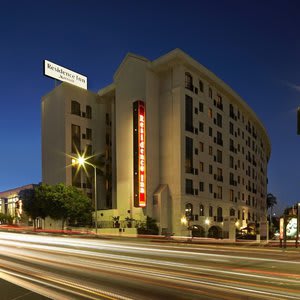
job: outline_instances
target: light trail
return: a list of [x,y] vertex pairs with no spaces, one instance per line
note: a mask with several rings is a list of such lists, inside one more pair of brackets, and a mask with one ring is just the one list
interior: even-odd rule
[[[190,293],[190,297],[198,297],[201,290],[208,299],[231,299],[230,293],[236,295],[249,293],[258,299],[299,299],[298,291],[300,287],[299,261],[289,261],[297,256],[293,254],[286,257],[279,255],[278,259],[226,254],[225,250],[208,250],[201,247],[182,245],[159,245],[147,243],[99,240],[93,240],[51,237],[46,236],[42,237],[18,234],[6,234],[0,233],[0,254],[1,264],[0,275],[7,278],[13,274],[20,274],[14,278],[19,282],[28,282],[32,290],[49,293],[66,294],[71,294],[75,297],[90,297],[89,299],[141,299],[151,299],[152,294],[176,293],[172,289],[177,290],[177,293]],[[151,296],[136,296],[134,289],[146,291]],[[211,298],[214,293],[219,293],[220,298],[215,296]],[[81,281],[75,280],[78,275]],[[259,255],[260,251],[254,254]]]

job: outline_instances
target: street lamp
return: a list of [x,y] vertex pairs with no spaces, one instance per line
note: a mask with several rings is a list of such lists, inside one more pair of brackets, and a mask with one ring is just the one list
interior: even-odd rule
[[74,158],[73,156],[72,161],[72,165],[78,164],[80,169],[80,167],[86,168],[85,167],[85,165],[89,165],[89,166],[93,167],[94,171],[94,195],[95,217],[95,231],[97,236],[97,228],[98,230],[97,222],[98,218],[97,217],[97,180],[97,174],[96,169],[97,171],[97,166],[87,161],[87,158],[83,157],[85,156],[78,155],[78,157]]

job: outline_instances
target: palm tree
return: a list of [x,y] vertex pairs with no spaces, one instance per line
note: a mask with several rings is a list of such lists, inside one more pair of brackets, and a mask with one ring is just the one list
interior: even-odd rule
[[267,196],[266,203],[267,201],[267,209],[270,209],[270,228],[272,232],[272,224],[273,226],[272,220],[273,212],[273,208],[277,203],[277,199],[272,193],[268,193]]

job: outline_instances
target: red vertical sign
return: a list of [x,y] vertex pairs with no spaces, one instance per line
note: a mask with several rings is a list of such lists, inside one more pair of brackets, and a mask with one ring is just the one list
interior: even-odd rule
[[134,122],[134,207],[146,207],[146,133],[145,106],[143,101],[135,101],[134,104],[133,118]]

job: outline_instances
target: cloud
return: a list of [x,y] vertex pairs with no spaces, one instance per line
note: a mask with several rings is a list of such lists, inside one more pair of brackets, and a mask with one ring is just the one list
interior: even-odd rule
[[289,82],[285,82],[285,84],[291,88],[296,90],[300,92],[300,85],[297,85]]

